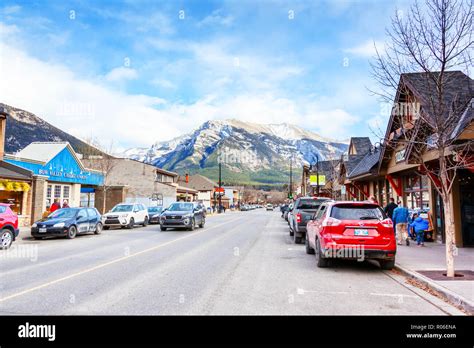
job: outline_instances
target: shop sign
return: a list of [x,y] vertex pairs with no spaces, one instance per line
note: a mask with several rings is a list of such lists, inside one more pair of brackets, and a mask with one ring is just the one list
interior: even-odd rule
[[395,158],[397,163],[405,160],[406,156],[406,149],[404,148],[405,149],[400,150],[395,153]]
[[82,174],[78,174],[67,172],[66,173],[59,171],[48,170],[42,169],[38,169],[39,175],[44,175],[54,177],[63,177],[71,179],[79,179],[86,180],[87,176]]
[[[310,175],[310,185],[313,186],[317,186],[318,184],[318,176],[316,175]],[[325,175],[319,175],[319,186],[323,186],[326,184]]]

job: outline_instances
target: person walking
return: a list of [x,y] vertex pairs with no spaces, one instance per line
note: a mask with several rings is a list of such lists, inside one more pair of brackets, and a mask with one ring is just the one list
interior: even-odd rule
[[52,213],[57,210],[60,209],[61,209],[61,207],[59,199],[55,199],[53,204],[51,205],[50,212]]
[[407,231],[407,227],[409,220],[409,212],[407,208],[403,206],[403,203],[400,203],[399,207],[395,208],[393,212],[392,219],[395,225],[396,229],[397,244],[402,245],[404,239],[406,241],[406,245],[409,246],[409,240]]
[[393,215],[393,211],[399,206],[395,203],[394,198],[390,198],[389,201],[389,203],[385,206],[384,211],[386,213],[389,218],[393,220],[392,217]]
[[424,235],[425,231],[429,228],[429,224],[427,220],[425,220],[420,216],[418,216],[410,225],[410,227],[413,227],[415,232],[416,236],[417,245],[423,247],[424,245]]

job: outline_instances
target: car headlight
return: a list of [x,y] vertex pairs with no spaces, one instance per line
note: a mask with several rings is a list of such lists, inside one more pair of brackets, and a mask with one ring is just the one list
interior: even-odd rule
[[37,223],[32,223],[34,224],[30,227],[35,228],[37,227]]
[[62,222],[60,223],[54,224],[53,227],[60,228],[64,227],[65,225],[66,224]]

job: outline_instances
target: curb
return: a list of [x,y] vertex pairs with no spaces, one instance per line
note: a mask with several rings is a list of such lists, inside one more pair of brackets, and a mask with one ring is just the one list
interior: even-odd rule
[[407,269],[403,267],[398,264],[395,264],[395,269],[397,270],[407,277],[411,278],[416,280],[431,290],[437,293],[442,298],[446,301],[452,305],[456,307],[461,308],[469,314],[467,315],[474,315],[474,303],[458,294],[440,285],[428,278],[417,272]]

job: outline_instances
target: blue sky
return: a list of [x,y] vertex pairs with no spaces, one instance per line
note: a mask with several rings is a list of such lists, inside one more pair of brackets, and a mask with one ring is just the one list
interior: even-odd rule
[[50,1],[3,1],[0,10],[0,43],[2,76],[1,101],[33,112],[57,126],[82,138],[94,137],[105,143],[113,142],[117,149],[150,145],[154,142],[169,139],[191,130],[206,120],[234,118],[259,123],[293,123],[330,138],[344,139],[350,136],[372,135],[368,127],[380,122],[383,126],[388,116],[387,107],[367,91],[367,87],[375,88],[370,74],[369,61],[373,54],[373,41],[382,46],[385,39],[385,29],[396,10],[405,11],[411,2],[379,1],[271,1],[267,0],[255,1],[63,1]]

